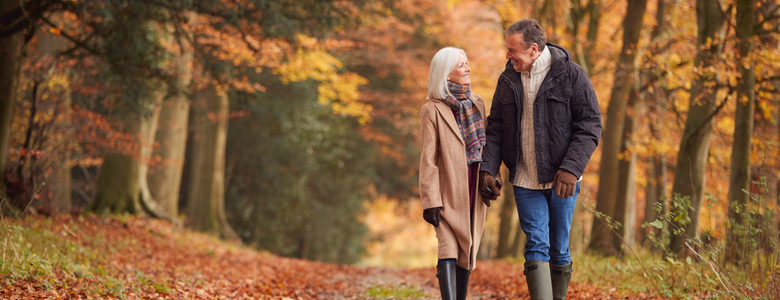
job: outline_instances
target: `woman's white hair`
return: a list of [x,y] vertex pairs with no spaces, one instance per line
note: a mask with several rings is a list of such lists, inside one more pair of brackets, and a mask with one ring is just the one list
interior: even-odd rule
[[468,62],[468,59],[464,50],[452,47],[447,47],[438,51],[434,56],[430,64],[428,84],[428,92],[427,99],[445,99],[448,95],[452,95],[447,87],[447,77],[455,68],[458,62],[459,54],[462,54]]

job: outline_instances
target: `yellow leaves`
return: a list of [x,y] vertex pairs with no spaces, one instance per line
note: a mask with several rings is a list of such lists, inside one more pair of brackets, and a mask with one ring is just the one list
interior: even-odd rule
[[757,101],[757,105],[759,109],[760,112],[763,112],[763,118],[769,121],[770,122],[775,122],[772,112],[776,110],[773,103],[769,101]]
[[355,73],[339,71],[343,66],[341,61],[326,51],[322,46],[318,44],[316,39],[298,33],[295,38],[302,47],[297,50],[295,54],[288,58],[286,62],[273,69],[273,73],[279,75],[283,83],[304,81],[310,79],[320,82],[318,89],[318,103],[332,106],[334,113],[358,117],[358,121],[363,124],[369,121],[372,107],[359,101],[360,95],[358,90],[359,86],[367,84],[368,80]]
[[61,31],[58,29],[53,27],[49,29],[49,32],[57,35],[61,35]]
[[458,4],[463,1],[461,0],[446,0],[446,6],[451,10]]

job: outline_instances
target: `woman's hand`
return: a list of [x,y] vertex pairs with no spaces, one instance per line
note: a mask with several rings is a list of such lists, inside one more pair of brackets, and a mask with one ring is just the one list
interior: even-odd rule
[[435,227],[438,227],[439,223],[441,219],[441,211],[442,207],[436,207],[432,208],[424,209],[423,213],[423,217],[425,221],[429,223]]
[[500,197],[500,190],[503,184],[500,173],[499,172],[495,178],[489,173],[485,171],[480,171],[480,176],[478,187],[479,191],[486,206],[490,207],[490,200],[496,200],[499,195]]

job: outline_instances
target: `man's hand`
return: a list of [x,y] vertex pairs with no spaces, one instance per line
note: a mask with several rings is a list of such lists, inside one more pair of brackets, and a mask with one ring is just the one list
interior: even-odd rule
[[432,208],[424,209],[423,213],[423,217],[425,221],[429,223],[435,227],[438,227],[439,223],[441,219],[441,211],[442,207],[436,207]]
[[578,179],[575,175],[563,169],[559,169],[556,174],[553,181],[553,188],[556,195],[561,198],[565,198],[573,196],[575,192]]
[[495,178],[489,173],[485,171],[480,171],[480,173],[478,185],[478,189],[486,206],[491,207],[490,200],[496,200],[499,195],[500,197],[500,190],[503,184],[500,178],[501,178],[500,173],[497,175],[498,179]]

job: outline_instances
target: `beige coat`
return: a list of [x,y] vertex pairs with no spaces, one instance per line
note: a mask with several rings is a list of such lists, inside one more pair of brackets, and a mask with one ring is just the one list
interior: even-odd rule
[[[470,270],[475,268],[476,255],[479,248],[487,209],[478,192],[475,193],[475,200],[474,222],[470,222],[468,180],[468,168],[464,141],[450,107],[440,100],[431,100],[421,107],[421,156],[419,178],[419,188],[423,209],[438,207],[442,207],[442,219],[436,230],[439,245],[438,254],[439,259],[456,258],[458,266]],[[481,97],[472,93],[473,99],[485,121],[485,104]]]

